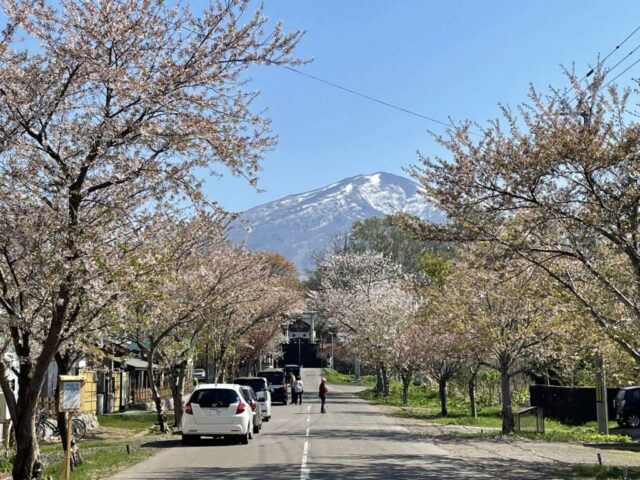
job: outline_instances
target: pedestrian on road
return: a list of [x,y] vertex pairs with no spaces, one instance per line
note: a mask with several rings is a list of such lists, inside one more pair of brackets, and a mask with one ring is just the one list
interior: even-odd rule
[[326,396],[328,392],[328,389],[326,383],[326,378],[322,377],[324,378],[321,378],[321,382],[319,388],[319,397],[321,401],[321,413],[326,413],[325,405],[326,401]]
[[304,391],[304,385],[300,377],[298,375],[295,380],[294,385],[293,383],[296,399],[294,401],[295,404],[297,400],[297,404],[302,405],[302,395]]
[[296,405],[297,401],[297,396],[294,388],[295,378],[294,374],[290,373],[288,379],[289,377],[289,384],[291,391],[291,403]]

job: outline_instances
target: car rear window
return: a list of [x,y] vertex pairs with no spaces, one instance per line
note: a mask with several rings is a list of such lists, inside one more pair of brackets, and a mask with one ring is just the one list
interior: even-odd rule
[[235,378],[234,383],[242,385],[250,386],[255,392],[262,391],[266,389],[266,387],[264,383],[264,381],[256,379],[236,379]]
[[631,389],[626,391],[625,399],[629,400],[636,400],[640,399],[640,389]]
[[284,372],[259,372],[259,376],[267,378],[268,382],[273,385],[281,385],[285,383],[284,380]]
[[221,407],[228,407],[230,404],[237,403],[239,399],[237,394],[234,390],[228,389],[202,389],[194,391],[189,403],[194,403],[199,405],[204,408]]

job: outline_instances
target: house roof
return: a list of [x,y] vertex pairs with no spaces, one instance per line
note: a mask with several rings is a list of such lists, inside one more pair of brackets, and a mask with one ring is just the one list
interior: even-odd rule
[[[147,361],[135,358],[132,358],[127,360],[124,364],[125,366],[130,367],[136,370],[146,370],[148,367],[148,363]],[[153,364],[153,368],[156,369],[160,369],[160,366],[156,364]]]

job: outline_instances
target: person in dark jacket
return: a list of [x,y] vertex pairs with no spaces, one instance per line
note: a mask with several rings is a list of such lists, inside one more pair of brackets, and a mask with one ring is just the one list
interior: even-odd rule
[[319,397],[321,401],[321,413],[326,413],[325,405],[326,401],[326,396],[328,392],[328,389],[326,383],[326,378],[321,378],[321,382],[319,388]]

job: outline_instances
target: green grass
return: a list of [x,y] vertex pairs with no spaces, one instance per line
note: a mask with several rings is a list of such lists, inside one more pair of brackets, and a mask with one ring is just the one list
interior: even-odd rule
[[[437,389],[427,384],[417,385],[411,385],[409,391],[409,406],[402,406],[402,388],[398,382],[390,382],[390,395],[386,399],[370,389],[359,393],[360,397],[373,403],[386,404],[398,407],[394,415],[406,418],[414,418],[441,425],[460,425],[484,428],[500,429],[502,424],[499,406],[478,406],[478,418],[471,417],[468,399],[450,395],[447,404],[449,414],[445,417],[441,416],[441,408]],[[564,442],[605,443],[628,443],[632,440],[629,436],[617,434],[603,435],[598,433],[596,422],[590,422],[584,425],[578,426],[567,425],[555,420],[547,418],[545,422],[545,433],[525,432],[519,432],[518,436],[534,440]],[[493,435],[489,431],[484,434]],[[476,435],[472,433],[467,435]]]
[[[133,415],[114,414],[102,415],[98,416],[99,425],[107,427],[114,427],[132,430],[135,433],[147,430],[157,425],[157,416],[155,412],[149,412],[145,413]],[[167,414],[167,421],[170,426],[173,422],[173,414]]]
[[[118,444],[113,444],[92,449],[81,448],[81,453],[85,463],[72,472],[71,478],[75,480],[94,480],[106,478],[118,472],[136,464],[157,453],[159,448],[143,446],[140,444],[129,444],[130,449],[128,454],[126,447],[126,441]],[[56,480],[64,478],[63,469],[64,465],[62,461],[51,465],[45,469],[45,478],[51,477]]]
[[572,466],[563,470],[563,478],[568,479],[583,479],[606,480],[622,480],[626,478],[631,479],[640,479],[640,470],[637,468],[631,468],[627,469],[627,477],[625,477],[625,468],[617,467],[594,465],[581,465],[577,466]]
[[[322,376],[327,379],[327,383],[332,384],[343,384],[356,385],[354,379],[354,375],[345,374],[325,367],[322,371]],[[376,382],[375,376],[369,375],[361,376],[361,380],[360,385],[367,386],[372,387]]]

